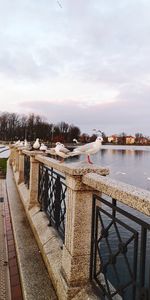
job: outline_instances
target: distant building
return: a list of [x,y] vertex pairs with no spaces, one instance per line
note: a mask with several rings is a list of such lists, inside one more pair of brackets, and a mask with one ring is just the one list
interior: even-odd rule
[[118,141],[118,139],[117,135],[112,135],[108,137],[108,142],[111,143],[115,143],[115,145]]
[[148,138],[144,137],[140,137],[139,139],[139,143],[142,144],[148,144]]
[[131,136],[126,136],[126,144],[134,144],[135,142],[135,137]]

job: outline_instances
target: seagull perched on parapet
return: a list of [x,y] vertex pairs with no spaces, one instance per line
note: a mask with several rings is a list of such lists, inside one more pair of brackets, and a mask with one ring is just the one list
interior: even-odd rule
[[100,149],[102,144],[103,138],[101,137],[97,137],[97,140],[96,138],[95,142],[90,143],[80,146],[76,147],[70,154],[69,156],[73,156],[82,154],[87,156],[87,162],[91,164],[93,164],[93,163],[90,158],[90,154],[94,154],[98,152]]
[[40,150],[42,151],[46,151],[47,150],[47,146],[43,143],[41,143]]
[[59,142],[57,142],[56,145],[55,149],[55,153],[59,156],[63,158],[61,161],[62,162],[64,162],[64,159],[69,157],[71,152],[71,151],[64,146],[64,145]]
[[26,140],[28,139],[25,139],[24,142],[24,146],[27,150],[31,150],[32,148],[31,144],[29,144],[31,143]]
[[74,142],[77,144],[79,144],[78,140],[74,138],[73,141]]
[[16,146],[20,144],[20,140],[17,141],[13,144],[16,145]]
[[28,143],[26,138],[24,141],[24,146],[27,147],[28,147]]
[[19,147],[23,147],[24,145],[24,141],[20,141],[19,146]]
[[37,138],[33,145],[33,147],[36,151],[37,150],[40,148],[39,138]]

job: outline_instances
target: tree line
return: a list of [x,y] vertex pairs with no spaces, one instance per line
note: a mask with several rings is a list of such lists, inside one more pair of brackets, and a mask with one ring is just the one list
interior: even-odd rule
[[[33,113],[29,115],[20,115],[16,113],[2,112],[0,115],[0,141],[14,141],[27,139],[29,141],[35,141],[36,138],[39,138],[41,141],[53,143],[59,142],[66,143],[72,143],[73,139],[77,139],[82,143],[92,142],[96,140],[97,134],[92,134],[91,136],[85,133],[81,133],[80,128],[73,124],[69,124],[63,121],[59,123],[55,124],[48,122],[44,118],[39,115]],[[126,140],[127,134],[123,132],[119,135],[117,135],[117,144],[126,144]],[[144,138],[143,133],[135,133],[135,143],[140,144],[141,139]],[[108,143],[108,138],[104,132],[100,132],[103,138],[104,143]],[[92,130],[96,131],[95,129]]]
[[0,140],[7,141],[11,141],[24,140],[25,138],[29,141],[34,141],[37,137],[41,140],[49,142],[49,141],[54,142],[60,141],[61,142],[72,142],[73,139],[79,139],[81,132],[79,128],[73,124],[69,124],[65,122],[61,122],[57,124],[50,123],[40,116],[32,113],[28,116],[24,115],[20,115],[16,113],[4,112],[0,114]]

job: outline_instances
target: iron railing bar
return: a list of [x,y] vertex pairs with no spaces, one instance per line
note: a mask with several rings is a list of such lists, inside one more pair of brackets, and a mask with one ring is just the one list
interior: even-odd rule
[[105,279],[105,284],[106,282],[108,296],[109,296],[111,300],[112,298],[112,297],[109,285],[107,278],[105,274],[103,274]]
[[98,285],[101,289],[103,294],[104,300],[106,300],[106,297],[104,296],[107,296],[107,300],[112,300],[112,298],[105,289],[103,285],[102,285],[100,280],[98,279],[100,278],[95,278],[95,280]]
[[[123,290],[130,286],[133,282],[131,279],[130,281],[122,286],[122,290],[123,294],[125,292]],[[112,292],[112,295],[113,297],[118,293],[120,296],[121,292],[119,294],[120,289],[118,287],[113,294]],[[133,298],[132,300],[134,300]],[[121,296],[122,296],[122,295],[121,294]]]
[[113,204],[112,212],[112,216],[115,217],[116,217],[116,210],[113,208],[116,207],[117,202],[116,199],[112,198],[112,206]]
[[[128,298],[125,297],[132,297],[131,300],[137,300],[137,296],[146,298],[139,298],[148,300],[148,296],[150,292],[150,289],[145,287],[146,265],[145,267],[146,258],[147,230],[150,229],[150,224],[149,224],[135,216],[125,211],[121,208],[116,205],[116,200],[112,198],[112,204],[106,200],[96,195],[93,195],[93,200],[96,206],[96,207],[93,211],[93,215],[96,209],[97,216],[99,216],[98,220],[98,224],[96,228],[96,233],[93,234],[96,236],[97,246],[95,250],[95,258],[101,262],[100,269],[99,267],[97,273],[94,267],[94,272],[96,272],[94,279],[103,291],[106,298],[113,300],[115,295],[120,295],[124,300]],[[128,220],[126,225],[124,222],[124,217],[122,221],[117,218],[122,216],[116,215],[117,212],[122,215],[134,222],[141,227],[142,234],[141,232],[140,263],[140,276],[138,276],[138,279],[140,279],[140,290],[139,288],[140,296],[137,292],[138,284],[137,280],[137,262],[139,262],[138,249],[138,244],[140,236],[138,232],[133,228],[129,227]],[[121,282],[121,278],[118,283],[118,279],[117,258],[122,253],[124,258],[128,276],[125,280]],[[114,225],[113,229],[115,232],[117,238],[118,248],[114,250],[109,243],[109,239],[108,234],[111,233],[111,226]],[[113,288],[113,283],[110,282],[112,286],[112,291],[110,291],[109,278],[107,272],[110,271],[106,269],[111,265],[116,280]],[[125,229],[130,232],[130,236],[128,233],[129,238],[124,241],[121,234],[119,224]],[[104,260],[101,251],[100,245],[101,241],[105,241],[106,247],[107,247],[106,260]],[[108,207],[112,209],[112,213],[108,212],[111,210],[103,209],[100,205],[96,205],[98,201],[105,204]],[[128,260],[129,246],[133,247],[132,256],[132,261]],[[105,221],[107,217],[113,221],[105,224],[104,219]],[[103,231],[100,232],[99,228],[100,224]],[[103,273],[103,281],[100,280]],[[129,295],[125,293],[127,291],[129,291]],[[103,260],[107,262],[104,265]],[[97,266],[97,261],[94,266]]]
[[97,249],[98,247],[97,242],[98,228],[98,211],[96,206],[96,213],[95,224],[94,239],[95,243],[94,244],[94,278],[96,277],[95,274],[96,276],[97,264]]
[[43,167],[48,170],[49,173],[54,173],[52,174],[57,176],[58,174],[60,178],[65,180],[65,178],[62,174],[58,173],[54,170],[52,169],[54,168],[50,168],[45,166]]
[[[130,265],[128,261],[128,259],[126,255],[126,253],[124,253],[124,256],[127,266],[129,272],[132,279],[133,275],[132,270],[131,271]],[[117,223],[114,223],[114,227],[115,227],[118,234],[119,240],[122,244],[122,240],[120,236],[120,233],[116,224]]]
[[134,280],[135,282],[133,288],[133,300],[136,300],[136,286],[137,272],[137,268],[138,254],[138,250],[137,252],[138,248],[138,236],[139,234],[137,233],[135,238],[134,241],[134,254],[133,258],[134,256],[133,264]]
[[[112,256],[112,253],[109,241],[107,235],[105,238],[109,252],[110,256]],[[114,264],[112,264],[113,268],[117,278],[118,282],[120,282],[117,270]],[[99,211],[99,207],[96,207],[96,208],[98,211],[99,218],[101,219],[101,215]],[[105,227],[104,228],[105,230]]]
[[[128,225],[124,223],[117,218],[112,219],[116,222],[116,220],[119,224],[133,233],[136,233],[136,231]],[[110,214],[106,211],[100,207],[98,207],[100,211],[101,211],[110,218],[112,218],[112,215]]]
[[[140,219],[124,210],[117,206],[116,205],[115,210],[128,218],[137,223],[143,227],[144,227],[150,230],[150,224],[146,223],[145,221]],[[111,208],[113,208],[113,205],[111,203],[104,199],[94,194],[93,196],[98,200]],[[130,207],[132,209],[136,209],[131,207]],[[128,206],[127,204],[126,206]]]
[[56,172],[54,172],[53,168],[48,168],[42,164],[40,164],[39,186],[38,199],[39,202],[45,212],[47,216],[49,221],[49,225],[51,225],[56,228],[61,238],[64,240],[65,230],[65,216],[66,212],[65,195],[67,188],[66,184],[64,182],[65,177],[60,174]]
[[138,234],[138,232],[135,232],[128,240],[125,244],[127,247],[131,241],[135,239],[135,236],[133,236]]
[[[108,231],[112,225],[113,223],[113,219],[107,227],[104,227],[104,225],[103,225],[103,229],[106,231]],[[99,241],[104,237],[100,236],[101,237],[97,240]],[[101,219],[102,225],[103,223],[102,218]],[[102,233],[101,232],[101,234],[102,234]]]
[[146,228],[142,227],[141,230],[141,241],[140,256],[140,287],[141,289],[144,285],[145,281],[145,271],[146,255],[146,246],[147,236],[147,232]]

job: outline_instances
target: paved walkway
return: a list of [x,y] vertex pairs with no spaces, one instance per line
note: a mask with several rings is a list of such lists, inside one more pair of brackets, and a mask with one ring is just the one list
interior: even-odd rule
[[17,257],[20,273],[21,283],[23,295],[23,300],[58,300],[54,290],[49,276],[42,257],[36,242],[32,231],[28,221],[16,187],[13,176],[12,171],[8,164],[7,173],[7,190],[12,221],[14,234]]
[[39,250],[27,219],[14,182],[12,174],[9,173],[7,180],[7,192],[6,189],[6,180],[0,178],[0,300],[57,300],[57,298]]
[[13,231],[11,220],[10,213],[7,196],[6,191],[6,183],[4,179],[0,179],[0,246],[1,244],[0,251],[0,300],[22,300],[22,294],[20,280],[19,272],[16,253],[15,246]]
[[4,216],[3,218],[4,213],[3,209],[4,207],[3,203],[0,202],[0,300],[5,300],[9,299],[8,296],[9,276],[8,269],[8,265],[7,260],[8,262],[7,256],[6,245],[4,233]]

